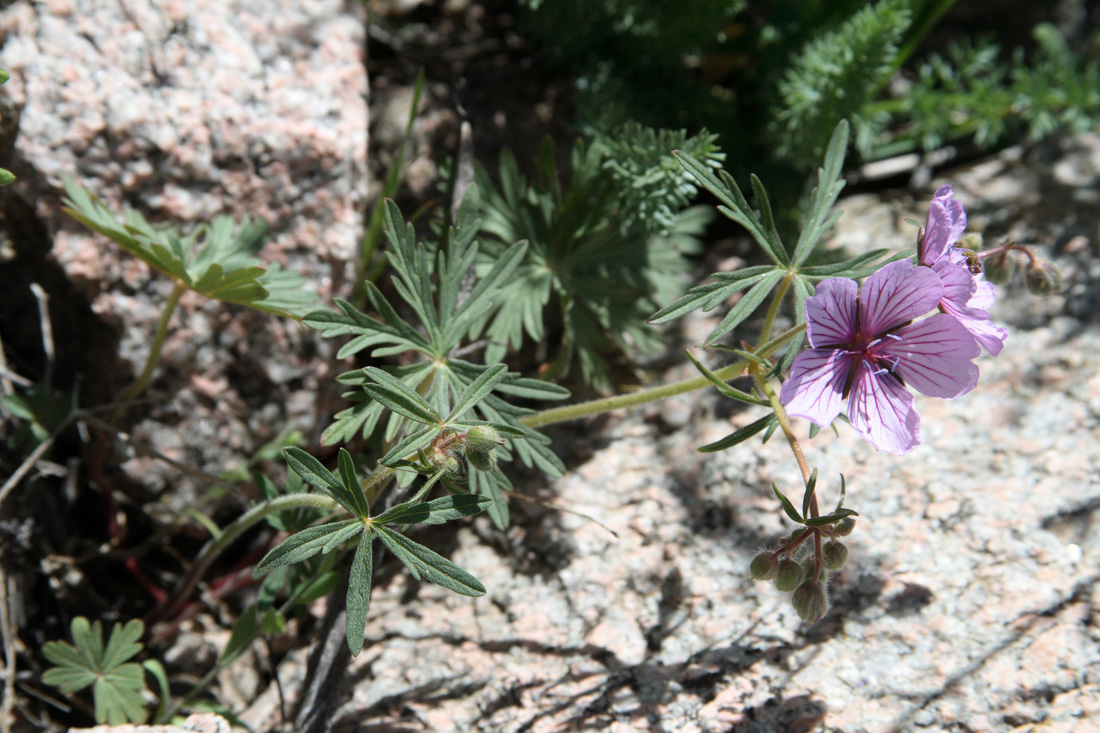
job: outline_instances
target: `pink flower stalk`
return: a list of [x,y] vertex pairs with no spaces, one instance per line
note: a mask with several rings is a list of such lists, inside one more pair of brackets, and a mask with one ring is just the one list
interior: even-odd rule
[[961,248],[954,246],[965,229],[967,221],[962,203],[952,198],[952,187],[946,184],[938,189],[930,205],[922,237],[918,246],[918,259],[920,264],[931,267],[944,284],[944,295],[939,305],[941,311],[955,317],[991,355],[1000,354],[1007,336],[1006,329],[994,326],[988,310],[996,299],[994,284],[984,280],[980,263]]
[[807,333],[811,348],[800,353],[793,362],[790,378],[784,383],[780,397],[789,414],[804,417],[821,427],[829,426],[840,412],[842,400],[848,399],[847,418],[860,435],[878,449],[899,454],[908,453],[920,443],[919,420],[908,385],[924,395],[952,399],[975,387],[979,370],[972,360],[982,352],[974,337],[953,316],[941,313],[913,322],[939,305],[946,289],[938,276],[929,268],[917,266],[904,259],[887,265],[866,279],[861,291],[856,281],[837,277],[819,283],[815,295],[806,300]]

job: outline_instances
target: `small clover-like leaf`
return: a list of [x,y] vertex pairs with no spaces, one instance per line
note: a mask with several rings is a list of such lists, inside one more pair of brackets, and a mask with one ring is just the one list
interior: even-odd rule
[[56,666],[43,673],[43,682],[59,687],[64,694],[71,694],[92,685],[97,722],[115,725],[144,722],[147,716],[143,694],[146,690],[143,666],[128,660],[142,651],[143,647],[139,640],[144,633],[144,625],[139,619],[115,625],[105,649],[102,637],[102,625],[98,621],[91,625],[85,617],[76,617],[71,623],[70,629],[73,642],[51,641],[42,646],[43,655]]

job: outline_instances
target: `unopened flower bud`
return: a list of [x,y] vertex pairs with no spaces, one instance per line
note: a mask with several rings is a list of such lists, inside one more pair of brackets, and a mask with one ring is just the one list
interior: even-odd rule
[[967,232],[962,235],[955,244],[955,246],[970,250],[977,251],[981,250],[983,243],[983,235],[977,232]]
[[779,562],[775,554],[769,551],[765,551],[756,555],[750,563],[750,573],[754,580],[769,580],[775,577]]
[[844,518],[835,524],[835,533],[839,536],[848,536],[853,532],[857,521],[852,517],[849,516]]
[[1062,290],[1062,282],[1060,273],[1052,263],[1035,258],[1028,267],[1026,273],[1027,286],[1031,292],[1040,295],[1048,295]]
[[801,619],[809,624],[823,617],[828,610],[829,604],[827,592],[824,583],[820,582],[816,583],[808,580],[795,589],[791,601],[793,606]]
[[1015,270],[1015,259],[1006,252],[994,256],[986,263],[985,272],[985,277],[990,281],[996,284],[1001,285],[1008,283],[1014,274]]
[[825,567],[832,571],[839,571],[845,566],[848,556],[848,549],[843,543],[834,540],[825,544],[823,548],[823,558]]
[[496,430],[489,426],[474,426],[466,433],[466,440],[467,450],[477,453],[488,453],[498,447],[504,445],[504,441]]
[[446,474],[452,476],[461,472],[461,465],[458,459],[450,455],[446,455],[442,461],[440,466]]
[[775,581],[776,589],[782,592],[789,592],[793,590],[797,587],[803,576],[801,565],[787,557],[779,561]]
[[467,460],[470,465],[479,470],[486,472],[491,472],[497,470],[497,457],[495,451],[481,452],[471,450],[466,453]]

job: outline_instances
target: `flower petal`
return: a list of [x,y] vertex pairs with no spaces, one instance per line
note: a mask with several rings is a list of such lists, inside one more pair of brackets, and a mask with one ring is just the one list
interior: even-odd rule
[[860,435],[877,449],[898,454],[908,453],[920,444],[919,417],[914,407],[912,394],[891,374],[874,372],[870,362],[863,362],[858,369],[849,398],[847,415],[850,421]]
[[857,301],[859,286],[854,280],[843,278],[832,278],[817,285],[814,296],[807,299],[805,305],[807,320],[807,335],[811,346],[818,348],[847,345],[854,340],[857,330]]
[[789,414],[807,418],[822,428],[830,425],[839,413],[845,384],[855,357],[838,349],[808,349],[797,355],[792,365],[790,378],[783,384],[780,399]]
[[978,367],[971,361],[982,353],[973,335],[953,316],[941,313],[898,330],[895,339],[886,339],[875,347],[874,354],[893,364],[893,371],[915,390],[929,396],[944,398],[954,398],[971,390],[977,383]]
[[959,322],[967,329],[975,339],[990,355],[995,356],[1002,351],[1007,335],[1006,329],[994,325],[988,313],[980,309],[967,309],[967,317],[958,318]]
[[974,277],[962,262],[957,261],[951,257],[942,257],[932,266],[932,270],[939,276],[944,288],[944,292],[941,302],[945,303],[949,302],[958,307],[965,307],[976,290],[976,283]]
[[864,283],[859,299],[860,330],[864,335],[877,336],[927,313],[935,308],[943,296],[944,287],[938,275],[929,268],[917,266],[907,260],[900,260],[886,265],[868,278]]
[[945,185],[938,189],[931,203],[925,225],[925,232],[918,248],[920,264],[931,265],[938,261],[945,251],[957,241],[966,227],[966,216],[962,202],[952,199],[953,191],[950,185]]
[[984,280],[980,275],[974,278],[975,284],[975,289],[969,301],[965,302],[967,307],[988,310],[994,303],[996,299],[996,289],[992,282]]

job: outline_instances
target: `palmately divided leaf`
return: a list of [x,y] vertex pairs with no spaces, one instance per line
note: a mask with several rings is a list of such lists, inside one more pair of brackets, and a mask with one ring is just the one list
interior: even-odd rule
[[137,211],[127,210],[121,223],[104,203],[65,177],[67,198],[64,210],[87,227],[112,239],[126,251],[174,280],[207,297],[248,307],[281,316],[300,317],[316,297],[302,289],[303,280],[299,274],[279,270],[276,265],[267,270],[254,255],[263,242],[267,224],[245,216],[236,230],[232,217],[217,216],[208,224],[201,224],[184,237],[172,227],[153,227]]
[[371,398],[381,403],[398,414],[420,423],[437,426],[445,422],[426,400],[402,382],[381,369],[374,367],[368,367],[363,371],[370,381],[363,384],[363,388]]
[[763,277],[740,298],[710,335],[704,345],[711,346],[750,316],[761,304],[767,296],[784,277],[785,273],[781,270],[774,270]]
[[71,623],[70,629],[73,642],[51,641],[43,645],[42,654],[55,666],[43,674],[43,681],[60,688],[64,694],[71,694],[92,685],[97,721],[117,725],[134,722],[141,723],[146,719],[145,702],[142,694],[145,690],[144,670],[140,664],[126,661],[142,651],[143,646],[139,641],[144,632],[144,624],[137,619],[113,627],[106,649],[103,644],[102,625],[98,621],[91,625],[85,617],[76,617]]

